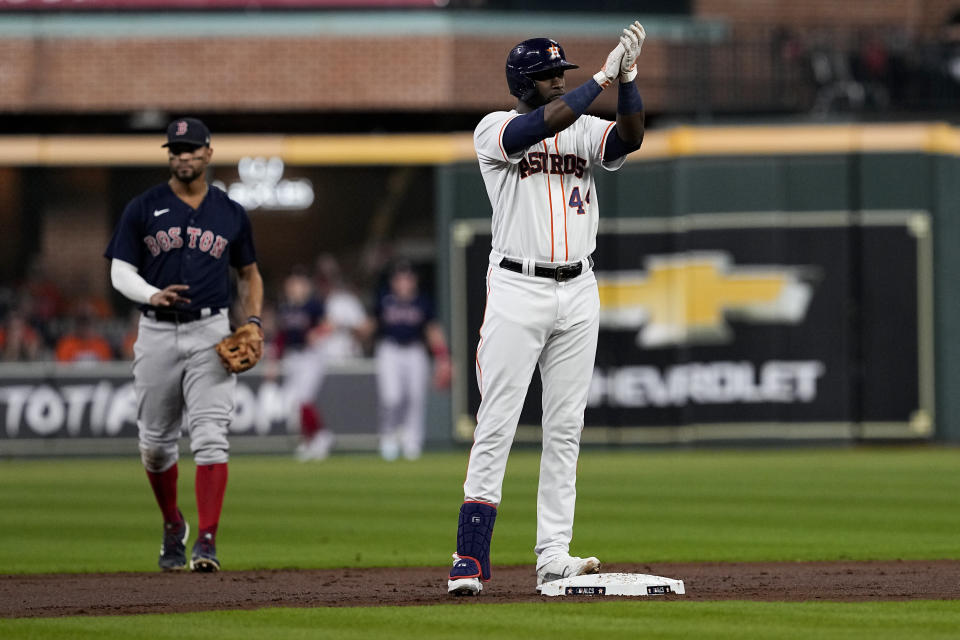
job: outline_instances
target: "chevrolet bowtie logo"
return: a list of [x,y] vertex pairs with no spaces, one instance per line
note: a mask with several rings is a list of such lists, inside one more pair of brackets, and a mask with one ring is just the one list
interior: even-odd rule
[[723,252],[701,252],[649,257],[644,271],[598,273],[601,326],[611,328],[641,328],[637,342],[644,347],[725,342],[733,338],[726,320],[730,318],[759,323],[797,323],[803,320],[812,294],[812,285],[800,279],[800,268],[774,265],[732,267],[729,255]]

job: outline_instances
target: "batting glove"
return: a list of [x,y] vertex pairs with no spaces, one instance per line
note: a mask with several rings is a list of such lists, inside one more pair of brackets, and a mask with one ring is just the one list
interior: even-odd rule
[[620,42],[624,46],[625,52],[620,68],[620,82],[632,82],[637,75],[636,62],[641,50],[641,48],[646,36],[643,26],[637,21],[623,30],[623,34],[620,38]]
[[625,53],[625,49],[623,43],[619,43],[609,54],[601,70],[594,74],[593,78],[603,89],[609,86],[619,77],[621,64]]

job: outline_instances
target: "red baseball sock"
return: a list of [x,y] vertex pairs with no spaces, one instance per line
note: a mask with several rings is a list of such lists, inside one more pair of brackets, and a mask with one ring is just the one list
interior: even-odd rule
[[198,465],[196,469],[195,489],[199,520],[198,525],[200,536],[209,533],[215,536],[219,522],[228,475],[227,463]]
[[164,523],[176,523],[182,521],[177,502],[177,491],[178,467],[176,463],[164,472],[158,473],[147,471],[147,475],[163,517]]
[[322,427],[322,421],[315,407],[308,404],[302,404],[300,410],[301,436],[304,441],[310,441],[313,437]]

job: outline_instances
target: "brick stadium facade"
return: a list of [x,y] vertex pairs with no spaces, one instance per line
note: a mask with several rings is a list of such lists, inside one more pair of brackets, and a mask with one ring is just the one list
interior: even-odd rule
[[695,0],[695,15],[704,18],[724,18],[740,24],[780,24],[801,28],[829,26],[834,27],[854,26],[859,27],[870,25],[905,28],[914,33],[932,37],[950,14],[960,8],[954,0],[850,0],[843,2],[832,0],[806,0],[800,3],[793,0]]
[[[0,59],[17,62],[0,71],[5,90],[0,94],[0,111],[122,111],[155,108],[174,110],[228,111],[337,110],[485,110],[511,102],[502,73],[503,61],[517,38],[455,38],[451,36],[377,38],[380,54],[373,67],[355,53],[370,44],[368,39],[356,37],[279,38],[215,37],[201,41],[157,38],[116,40],[76,39],[0,41]],[[613,37],[605,39],[562,38],[569,58],[583,65],[585,70],[571,73],[571,81],[584,82],[607,56]],[[663,49],[653,42],[643,50],[648,66],[641,71],[642,77],[656,76]]]
[[[481,112],[510,103],[501,71],[506,52],[519,38],[505,15],[503,35],[462,35],[447,33],[377,36],[335,33],[298,36],[218,33],[199,37],[156,36],[96,37],[65,34],[22,37],[6,32],[0,39],[0,87],[0,113],[108,113],[151,109],[205,112],[251,112],[383,110],[414,112],[442,111]],[[694,5],[695,18],[729,24],[734,41],[739,31],[781,24],[800,31],[826,27],[835,33],[873,27],[898,28],[913,37],[934,37],[955,6],[950,0],[853,0],[843,3],[821,0],[799,3],[786,0],[698,0]],[[648,110],[661,113],[676,101],[670,86],[687,82],[676,68],[677,44],[651,38],[645,46],[639,76]],[[559,35],[570,58],[586,67],[569,78],[574,83],[583,82],[604,59],[615,37]],[[767,49],[761,47],[745,61],[735,57],[726,66],[763,74]],[[373,62],[355,53],[375,42],[378,54]],[[615,108],[612,94],[597,103],[601,111]],[[543,33],[550,33],[550,21],[543,21]]]

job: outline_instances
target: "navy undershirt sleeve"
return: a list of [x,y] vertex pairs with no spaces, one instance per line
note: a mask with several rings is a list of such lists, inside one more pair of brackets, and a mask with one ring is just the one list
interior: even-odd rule
[[616,159],[640,148],[641,144],[633,145],[628,145],[619,137],[616,124],[608,134],[603,157],[604,161],[610,161]]
[[[547,126],[544,119],[544,107],[542,106],[529,113],[521,115],[510,121],[503,133],[503,147],[507,154],[511,155],[536,143],[554,134]],[[590,105],[602,91],[602,87],[595,81],[591,79],[575,89],[559,98],[564,101],[578,117],[582,115]]]
[[551,135],[544,120],[544,106],[533,111],[516,117],[511,120],[504,130],[502,141],[505,152],[510,155],[527,148]]

